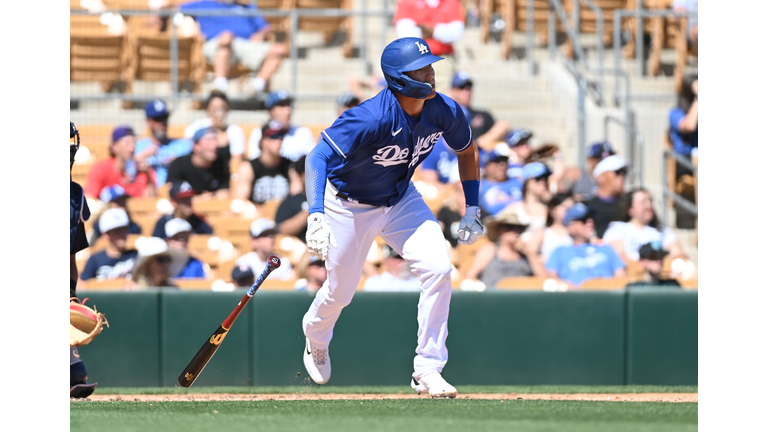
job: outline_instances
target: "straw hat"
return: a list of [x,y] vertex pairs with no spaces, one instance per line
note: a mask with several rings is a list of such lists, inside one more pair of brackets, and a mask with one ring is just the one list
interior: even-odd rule
[[136,246],[138,254],[132,275],[133,280],[137,281],[139,276],[145,271],[152,257],[159,255],[168,255],[172,258],[169,268],[169,278],[172,278],[182,270],[188,261],[189,255],[186,251],[169,248],[165,240],[157,237],[143,237],[136,240]]
[[513,208],[508,208],[493,216],[489,216],[484,219],[484,224],[486,228],[486,233],[488,237],[492,242],[496,242],[499,237],[499,228],[503,225],[514,225],[526,228],[529,227],[527,223],[522,222],[515,209]]

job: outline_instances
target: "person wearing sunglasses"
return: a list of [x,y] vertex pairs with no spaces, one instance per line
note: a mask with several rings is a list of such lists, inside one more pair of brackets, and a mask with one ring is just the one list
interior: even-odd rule
[[599,162],[595,167],[593,175],[597,182],[597,189],[595,194],[589,199],[584,202],[594,214],[595,231],[597,238],[602,239],[608,226],[611,222],[621,220],[621,216],[617,213],[620,200],[624,193],[624,189],[628,168],[626,161],[620,155],[612,155]]
[[183,250],[170,248],[164,239],[153,237],[148,237],[137,240],[138,257],[131,277],[134,283],[133,289],[144,290],[148,288],[162,288],[169,287],[177,289],[177,285],[173,282],[172,277],[180,272],[186,263],[189,255]]

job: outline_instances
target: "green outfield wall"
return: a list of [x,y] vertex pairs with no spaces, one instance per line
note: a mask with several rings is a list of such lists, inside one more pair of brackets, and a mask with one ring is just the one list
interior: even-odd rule
[[[450,359],[442,375],[454,385],[529,385],[554,384],[613,385],[636,384],[663,385],[698,385],[698,299],[696,291],[646,289],[549,293],[538,291],[453,292],[448,341]],[[180,372],[209,335],[218,327],[244,295],[244,290],[226,293],[168,290],[140,292],[83,292],[78,294],[107,314],[110,326],[92,343],[79,349],[89,373],[89,380],[103,386],[174,386]],[[227,335],[221,346],[194,386],[223,385],[306,385],[308,379],[301,360],[304,341],[300,322],[314,295],[300,292],[258,291]],[[330,347],[333,366],[332,385],[404,385],[409,382],[416,343],[418,293],[359,292],[340,316]]]

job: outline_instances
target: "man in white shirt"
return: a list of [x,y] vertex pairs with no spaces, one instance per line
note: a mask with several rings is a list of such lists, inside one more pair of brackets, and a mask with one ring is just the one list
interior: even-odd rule
[[383,273],[368,277],[364,283],[363,290],[368,291],[406,291],[421,292],[421,284],[419,280],[411,271],[407,262],[388,245],[383,245],[383,252],[384,258],[383,265],[385,269]]

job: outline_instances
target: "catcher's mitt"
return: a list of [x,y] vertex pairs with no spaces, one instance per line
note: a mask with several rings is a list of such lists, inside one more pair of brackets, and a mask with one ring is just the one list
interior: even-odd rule
[[95,309],[84,305],[87,298],[80,303],[74,303],[70,302],[70,346],[82,346],[91,342],[94,338],[100,334],[103,329],[103,325],[109,326],[104,314],[99,312]]

